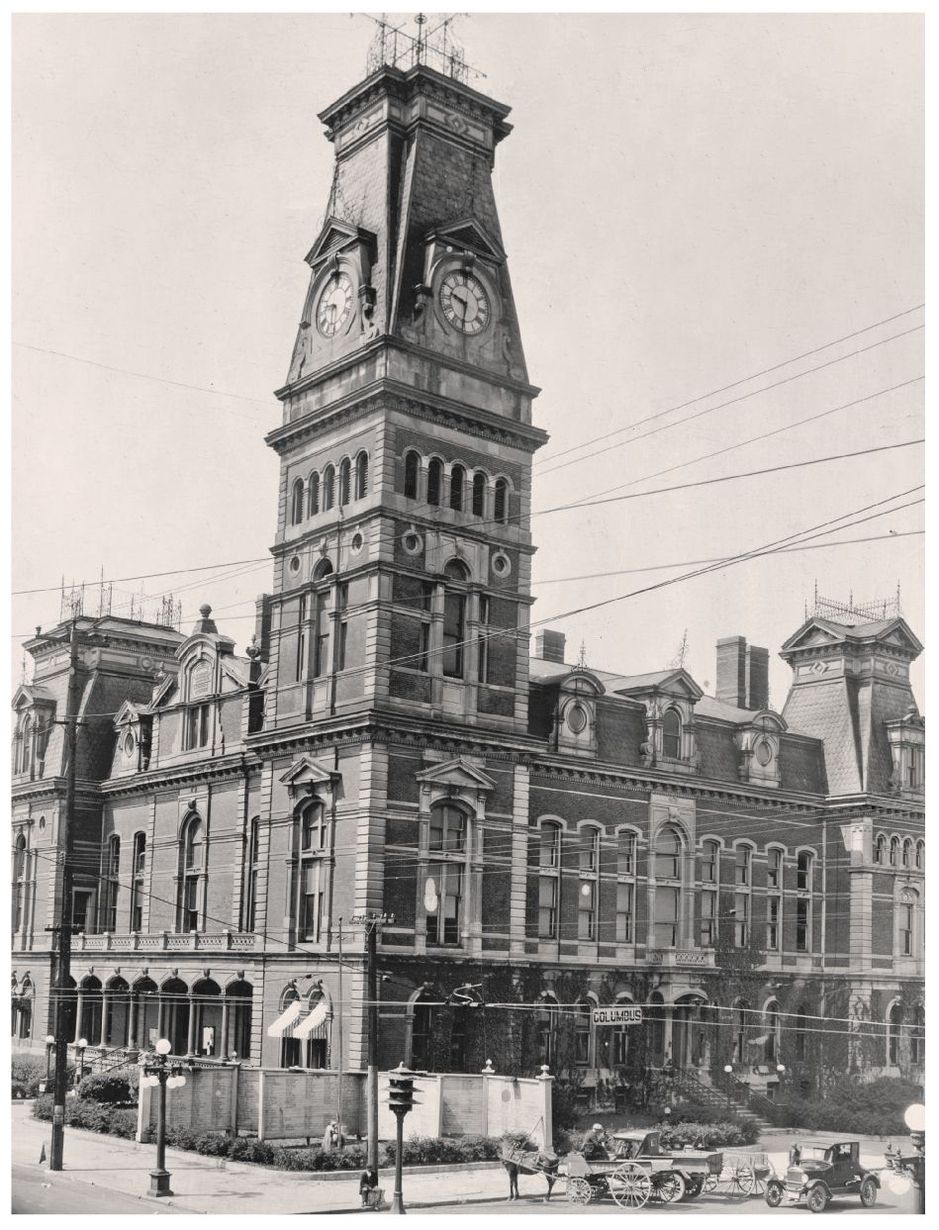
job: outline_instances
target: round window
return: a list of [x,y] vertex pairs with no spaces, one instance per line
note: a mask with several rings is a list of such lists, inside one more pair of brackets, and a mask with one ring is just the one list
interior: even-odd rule
[[355,553],[359,553],[362,549],[364,541],[361,533],[356,532],[351,541],[351,550]]
[[492,569],[497,577],[504,578],[510,574],[511,570],[511,562],[509,558],[505,553],[500,551],[495,554],[492,559]]
[[772,747],[766,739],[761,739],[756,746],[756,756],[760,765],[765,767],[769,764],[773,757]]
[[299,556],[293,556],[290,560],[288,566],[290,572],[295,574],[300,570],[301,562]]
[[582,733],[586,726],[588,720],[587,715],[583,707],[579,704],[575,704],[568,710],[567,717],[567,723],[571,731],[576,735]]
[[418,554],[421,550],[423,545],[421,537],[418,533],[411,531],[404,535],[403,540],[403,547],[406,552],[413,555]]
[[136,746],[136,741],[133,733],[128,730],[125,734],[122,746],[123,752],[126,757],[132,756]]

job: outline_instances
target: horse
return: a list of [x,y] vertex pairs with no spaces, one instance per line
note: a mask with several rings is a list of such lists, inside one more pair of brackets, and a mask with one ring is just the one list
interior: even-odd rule
[[518,1184],[518,1173],[535,1174],[542,1174],[547,1181],[548,1189],[545,1201],[549,1200],[558,1175],[559,1159],[557,1155],[543,1152],[532,1146],[522,1146],[511,1151],[508,1155],[504,1154],[501,1160],[508,1174],[510,1188],[508,1200],[520,1199]]

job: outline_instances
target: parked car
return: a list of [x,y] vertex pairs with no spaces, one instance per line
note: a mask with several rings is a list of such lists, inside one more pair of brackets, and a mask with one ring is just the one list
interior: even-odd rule
[[814,1214],[823,1212],[832,1198],[856,1194],[864,1207],[870,1207],[875,1203],[880,1185],[879,1176],[860,1164],[858,1140],[834,1143],[810,1142],[794,1146],[790,1153],[790,1163],[784,1180],[776,1177],[768,1181],[765,1194],[766,1203],[774,1208],[782,1204],[793,1205],[805,1204]]

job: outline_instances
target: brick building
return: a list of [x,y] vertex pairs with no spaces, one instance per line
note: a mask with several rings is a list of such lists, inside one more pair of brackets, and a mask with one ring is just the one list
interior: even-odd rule
[[[773,1093],[779,1063],[803,1082],[829,1071],[920,1075],[923,1061],[923,723],[910,687],[909,666],[923,649],[898,612],[879,618],[822,603],[781,648],[794,676],[782,714],[768,709],[768,652],[732,635],[718,643],[714,698],[681,668],[638,673],[566,664],[563,633],[539,628],[529,647],[531,459],[541,445],[490,177],[497,145],[510,131],[507,107],[421,64],[406,72],[383,66],[321,114],[337,160],[326,220],[308,255],[310,286],[281,399],[284,423],[267,437],[281,460],[272,592],[259,600],[256,637],[241,657],[205,608],[191,633],[109,617],[77,620],[77,660],[69,662],[67,622],[29,641],[35,677],[14,696],[13,853],[13,1032],[19,1046],[40,1046],[52,1023],[50,932],[60,904],[65,782],[64,717],[79,715],[73,894],[74,943],[68,1029],[95,1049],[133,1052],[166,1034],[177,1052],[279,1066],[362,1067],[365,1043],[364,933],[351,919],[371,910],[394,916],[381,930],[381,1063],[525,1072],[544,1062],[597,1086],[667,1064],[706,1084],[727,1061],[755,1087]],[[590,1008],[619,1002],[644,1005],[642,1028],[595,1029]]]

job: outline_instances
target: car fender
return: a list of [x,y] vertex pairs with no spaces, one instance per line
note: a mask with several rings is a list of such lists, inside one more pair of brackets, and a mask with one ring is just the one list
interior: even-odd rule
[[803,1190],[806,1193],[818,1187],[824,1188],[830,1200],[832,1196],[832,1192],[828,1183],[824,1180],[820,1178],[815,1178],[806,1183]]

